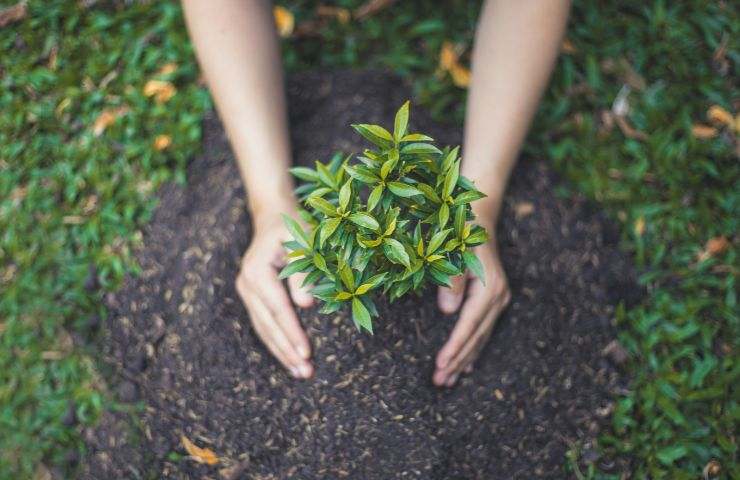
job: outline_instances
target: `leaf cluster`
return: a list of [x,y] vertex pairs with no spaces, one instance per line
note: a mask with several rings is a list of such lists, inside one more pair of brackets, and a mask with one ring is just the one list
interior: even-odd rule
[[460,173],[459,147],[438,149],[428,135],[408,132],[409,101],[395,115],[393,133],[379,125],[356,124],[351,127],[373,145],[356,157],[337,154],[326,164],[316,160],[315,168],[295,167],[290,171],[303,182],[295,191],[306,208],[299,211],[306,230],[295,219],[284,217],[293,239],[285,244],[290,261],[280,274],[281,279],[300,272],[307,273],[304,284],[313,284],[312,294],[323,302],[322,313],[334,313],[345,304],[350,304],[355,325],[372,333],[372,317],[378,314],[372,295],[380,291],[394,301],[410,291],[418,292],[428,284],[450,286],[450,277],[462,274],[467,267],[482,280],[483,266],[470,248],[488,241],[488,235],[484,228],[471,222],[474,218],[470,203],[486,196]]

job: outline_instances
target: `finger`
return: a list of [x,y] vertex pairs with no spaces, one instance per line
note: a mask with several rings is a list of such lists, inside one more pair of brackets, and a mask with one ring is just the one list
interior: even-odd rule
[[497,317],[502,309],[501,302],[497,302],[491,308],[491,310],[485,317],[469,342],[463,348],[457,356],[453,358],[447,368],[434,375],[439,375],[438,380],[448,386],[452,386],[456,381],[459,374],[466,368],[472,365],[489,338]]
[[459,275],[451,278],[452,287],[439,287],[438,292],[438,305],[441,311],[447,314],[453,313],[457,311],[462,303],[466,284],[466,277],[463,275]]
[[276,359],[297,378],[306,377],[306,373],[310,373],[303,364],[307,363],[298,356],[285,337],[272,319],[270,310],[255,296],[251,296],[246,302],[255,331],[264,344]]
[[300,287],[307,275],[304,273],[298,273],[290,276],[288,279],[288,285],[291,296],[295,304],[302,308],[307,308],[314,304],[314,300],[307,287]]
[[474,281],[467,301],[463,304],[460,316],[448,340],[439,352],[436,359],[436,364],[439,369],[444,369],[449,363],[460,351],[470,338],[484,317],[486,312],[490,307],[491,295],[479,281]]
[[310,358],[310,344],[306,335],[298,319],[283,285],[277,278],[276,272],[270,270],[270,273],[259,276],[259,281],[254,285],[260,298],[271,312],[271,316],[284,333],[286,337],[290,340],[292,347],[301,358],[306,359]]

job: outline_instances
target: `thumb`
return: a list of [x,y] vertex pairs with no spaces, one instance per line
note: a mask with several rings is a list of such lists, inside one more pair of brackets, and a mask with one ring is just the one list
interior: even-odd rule
[[438,292],[438,305],[441,311],[447,314],[453,313],[457,311],[462,303],[465,289],[466,281],[465,275],[459,275],[451,278],[452,287],[439,287]]

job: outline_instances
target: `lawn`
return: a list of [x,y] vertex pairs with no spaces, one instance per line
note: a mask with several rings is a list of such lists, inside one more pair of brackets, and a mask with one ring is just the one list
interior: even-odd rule
[[[617,454],[631,458],[634,478],[693,479],[719,470],[718,478],[738,478],[737,446],[740,319],[737,312],[737,228],[740,176],[738,135],[740,94],[736,81],[740,63],[738,8],[731,2],[625,2],[576,1],[562,56],[524,152],[550,160],[569,183],[563,194],[587,194],[622,225],[623,247],[633,255],[646,293],[640,305],[618,309],[619,341],[630,355],[625,367],[635,380],[614,405],[612,429],[601,436],[599,460],[573,445],[568,469],[578,478],[615,478],[607,460]],[[131,255],[154,204],[153,193],[164,180],[184,181],[184,165],[199,150],[200,120],[212,104],[199,76],[177,1],[135,2],[34,1],[0,15],[0,405],[0,479],[32,478],[48,469],[70,470],[83,452],[79,427],[93,422],[102,408],[112,405],[91,343],[104,312],[100,300],[106,292],[115,290],[126,272],[137,271]],[[429,0],[401,2],[358,17],[361,0],[333,1],[338,8],[316,8],[316,1],[279,1],[294,23],[282,21],[286,68],[380,67],[394,71],[412,80],[416,98],[442,120],[460,125],[464,105],[465,79],[477,11],[468,1],[433,2]],[[16,4],[1,0],[0,9]]]

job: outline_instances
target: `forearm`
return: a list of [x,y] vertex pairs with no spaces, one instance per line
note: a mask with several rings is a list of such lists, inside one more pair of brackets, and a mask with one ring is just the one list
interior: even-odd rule
[[506,184],[552,69],[560,47],[570,4],[569,0],[521,0],[513,2],[508,0],[487,0],[483,8],[476,35],[472,61],[472,77],[467,103],[462,173],[473,181],[488,197],[474,203],[474,209],[482,220],[489,219],[496,224]]
[[292,191],[293,185],[288,170],[291,163],[291,157],[282,69],[278,41],[273,24],[270,2],[259,0],[183,0],[186,21],[201,65],[238,162],[247,192],[250,209],[255,217],[260,217],[266,211],[289,211],[294,201]]

